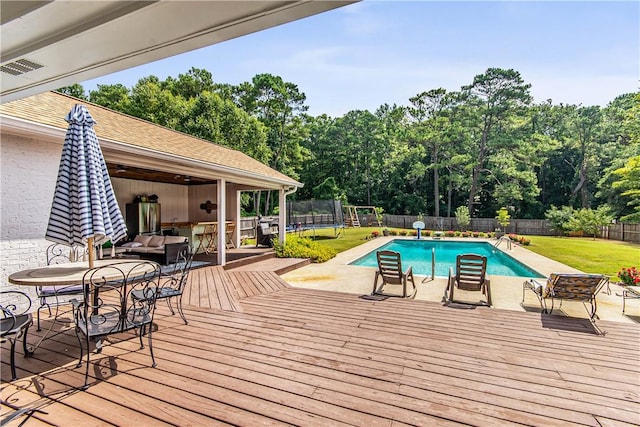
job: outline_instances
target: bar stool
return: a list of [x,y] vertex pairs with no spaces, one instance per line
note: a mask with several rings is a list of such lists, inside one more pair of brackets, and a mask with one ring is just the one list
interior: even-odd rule
[[235,222],[230,222],[226,224],[225,241],[225,245],[227,249],[231,249],[236,247],[235,246],[233,239],[236,227],[236,226]]
[[216,249],[217,227],[217,223],[213,223],[211,224],[205,224],[204,229],[202,233],[196,233],[196,237],[200,238],[199,239],[199,244],[196,250],[196,253],[200,253],[201,250],[208,254],[213,253]]

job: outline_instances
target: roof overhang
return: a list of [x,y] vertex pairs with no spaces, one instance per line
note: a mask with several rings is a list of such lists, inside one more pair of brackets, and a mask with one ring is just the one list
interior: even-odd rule
[[359,0],[289,1],[262,0],[258,1],[197,1],[183,0],[161,1],[135,1],[115,0],[93,1],[14,1],[2,0],[0,13],[1,103],[66,86],[210,45],[333,9]]
[[[113,165],[121,165],[162,172],[171,175],[177,175],[197,177],[199,182],[214,181],[221,179],[234,183],[248,190],[269,190],[288,189],[294,187],[302,187],[304,184],[294,181],[268,177],[261,174],[249,172],[222,165],[218,165],[186,157],[135,146],[121,142],[98,137],[99,142],[106,162]],[[66,130],[51,126],[40,124],[6,115],[0,113],[0,123],[4,132],[29,138],[37,139],[44,142],[56,143],[62,146],[65,140]],[[172,183],[171,179],[165,182]]]

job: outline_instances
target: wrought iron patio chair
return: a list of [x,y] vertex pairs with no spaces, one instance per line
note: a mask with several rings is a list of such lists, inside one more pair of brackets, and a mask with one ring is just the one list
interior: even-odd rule
[[[585,306],[592,321],[597,317],[597,305],[596,296],[599,291],[610,282],[607,275],[576,273],[552,273],[544,283],[534,279],[529,279],[523,283],[523,294],[522,303],[524,303],[526,290],[533,291],[540,303],[543,313],[552,313],[555,299],[560,299],[560,307],[562,307],[563,300],[575,300],[583,302],[584,304],[588,303],[590,307]],[[546,303],[546,299],[551,299],[551,307],[549,310]]]
[[[140,348],[144,348],[143,336],[148,335],[148,344],[152,361],[152,367],[156,366],[152,345],[152,327],[160,269],[157,263],[150,261],[133,262],[129,261],[94,268],[87,271],[83,278],[84,301],[73,300],[75,329],[80,349],[80,355],[77,367],[81,367],[83,359],[84,350],[86,346],[86,360],[85,379],[83,389],[87,389],[90,358],[90,341],[96,341],[96,352],[101,352],[103,339],[108,336],[136,330],[139,336]],[[138,292],[143,298],[132,298],[132,292]]]
[[[383,250],[376,253],[377,257],[378,269],[375,274],[372,295],[395,296],[401,296],[404,298],[415,298],[417,291],[411,265],[403,272],[400,253],[393,251]],[[389,293],[383,289],[387,286],[402,286],[402,294]],[[378,286],[379,279],[382,279],[382,283]],[[410,283],[411,289],[407,289]]]
[[33,318],[30,312],[31,304],[31,300],[25,293],[18,291],[0,291],[0,309],[2,313],[2,317],[0,320],[0,342],[10,341],[10,358],[11,382],[17,378],[15,362],[15,345],[16,341],[22,339],[25,358],[31,356],[32,352],[28,349],[27,344],[28,329],[33,323]]
[[[492,306],[491,292],[490,287],[490,279],[486,276],[487,258],[483,256],[475,254],[461,254],[456,257],[456,264],[455,271],[450,267],[446,299],[447,303],[457,302],[467,304]],[[467,301],[456,301],[454,294],[455,289],[466,291],[479,291],[486,296],[487,301],[480,301],[476,303],[471,303]]]
[[[194,253],[191,249],[190,245],[185,243],[179,247],[178,253],[174,263],[165,268],[171,268],[171,273],[161,273],[158,287],[156,290],[156,300],[165,299],[172,315],[176,315],[171,304],[171,300],[175,298],[177,311],[185,324],[189,324],[184,314],[182,306],[182,296],[191,270]],[[131,292],[132,298],[139,299],[145,298],[144,290],[138,289]]]
[[[52,313],[51,308],[55,307],[57,311],[59,306],[69,304],[70,298],[82,296],[82,285],[56,286],[46,285],[36,287],[36,294],[39,300],[40,304],[37,310],[37,331],[41,331],[40,318],[40,311],[46,307],[51,318]],[[83,254],[85,248],[72,248],[59,244],[52,244],[47,247],[46,254],[46,259],[47,265],[52,265],[78,261]],[[54,324],[59,314],[58,312],[53,320]]]

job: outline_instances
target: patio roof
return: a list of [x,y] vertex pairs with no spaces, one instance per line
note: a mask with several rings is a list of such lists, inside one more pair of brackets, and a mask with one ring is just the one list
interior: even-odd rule
[[[59,143],[62,145],[68,124],[64,119],[75,103],[86,104],[97,123],[95,129],[112,176],[176,183],[175,176],[179,175],[183,185],[182,177],[189,176],[192,184],[211,182],[221,178],[244,186],[248,189],[273,189],[299,187],[303,184],[238,151],[181,133],[170,129],[56,92],[47,92],[0,105],[0,114],[3,132],[7,132]],[[123,166],[130,171],[117,174],[117,165]]]
[[4,0],[0,3],[1,75],[1,103],[76,83],[228,40],[327,11],[353,2],[353,0],[293,1],[272,0],[250,1],[133,1],[125,0],[79,1],[16,1]]

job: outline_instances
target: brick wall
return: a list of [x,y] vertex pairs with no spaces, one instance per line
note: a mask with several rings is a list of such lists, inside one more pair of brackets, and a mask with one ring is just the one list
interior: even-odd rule
[[45,250],[49,244],[44,238],[53,196],[61,152],[61,143],[50,143],[23,137],[1,133],[0,138],[0,272],[3,288],[12,287],[7,280],[8,275],[19,270],[36,267],[46,263]]

